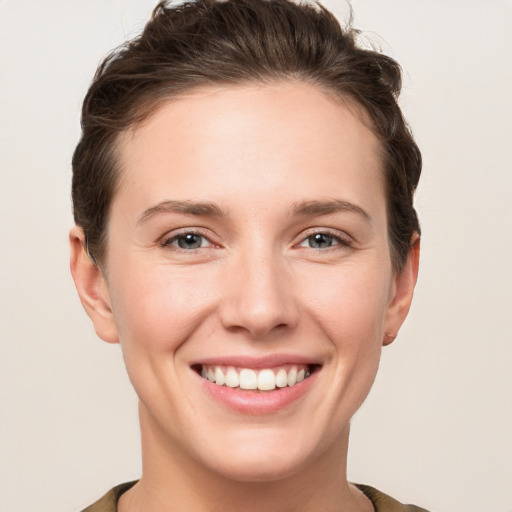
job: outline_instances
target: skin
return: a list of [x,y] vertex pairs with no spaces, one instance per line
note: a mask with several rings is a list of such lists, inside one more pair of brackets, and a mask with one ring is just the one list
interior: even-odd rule
[[[369,392],[377,371],[382,345],[393,341],[408,312],[417,275],[419,244],[415,235],[408,260],[399,275],[392,269],[387,236],[386,202],[378,141],[348,106],[309,84],[289,81],[274,84],[198,89],[161,107],[148,120],[121,136],[118,152],[122,173],[120,187],[112,203],[108,232],[108,257],[101,270],[86,256],[81,228],[71,229],[71,268],[80,298],[100,338],[110,343],[121,343],[128,373],[140,400],[143,465],[143,479],[120,499],[120,512],[172,510],[177,511],[373,511],[370,502],[346,480],[349,421]],[[203,389],[204,382],[190,366],[204,358],[238,356],[262,357],[276,354],[305,357],[321,365],[306,393],[287,407],[269,414],[246,414],[221,405]],[[224,215],[170,211],[168,201],[212,202]],[[331,212],[310,208],[296,216],[297,204],[344,202],[345,207]],[[197,249],[180,248],[176,235],[200,230]],[[315,245],[314,234],[327,233],[324,246]]]

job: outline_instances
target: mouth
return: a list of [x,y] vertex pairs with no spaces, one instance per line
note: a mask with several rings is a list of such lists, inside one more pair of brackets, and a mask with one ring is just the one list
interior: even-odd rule
[[255,368],[217,364],[196,364],[192,366],[194,371],[204,379],[217,386],[252,392],[270,392],[294,387],[311,377],[311,375],[319,371],[321,365],[315,364],[283,364],[278,366],[265,368]]

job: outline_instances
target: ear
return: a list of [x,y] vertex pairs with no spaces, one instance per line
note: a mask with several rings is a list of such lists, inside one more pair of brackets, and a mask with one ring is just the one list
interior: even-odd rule
[[400,328],[405,320],[409,311],[418,274],[420,247],[420,237],[418,233],[414,233],[411,239],[411,245],[406,262],[402,270],[394,276],[385,323],[385,333],[383,341],[383,345],[389,345],[396,337]]
[[106,280],[99,266],[92,260],[87,251],[83,229],[75,225],[69,232],[70,250],[70,267],[74,282],[83,307],[93,323],[96,333],[100,338],[109,343],[118,343],[119,339],[111,307],[111,303]]

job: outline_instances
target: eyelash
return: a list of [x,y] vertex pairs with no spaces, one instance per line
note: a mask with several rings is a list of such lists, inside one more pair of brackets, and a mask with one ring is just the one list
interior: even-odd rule
[[343,235],[342,233],[325,228],[323,229],[316,229],[305,234],[298,245],[299,245],[305,242],[316,235],[325,235],[330,238],[331,238],[337,242],[335,244],[323,249],[319,248],[307,247],[308,249],[315,250],[326,250],[331,249],[337,246],[348,247],[352,247],[352,241],[347,235]]
[[[186,249],[176,246],[172,247],[174,251],[184,253],[194,253],[202,249],[208,249],[215,248],[215,244],[211,240],[206,233],[196,229],[183,231],[163,240],[160,245],[165,248],[168,248],[179,240],[184,238],[188,235],[196,236],[207,240],[210,246],[191,249]],[[308,249],[316,251],[331,249],[338,246],[347,247],[352,247],[352,240],[346,236],[344,236],[339,232],[335,232],[329,229],[321,229],[308,232],[302,237],[300,242],[293,247],[302,246],[300,245],[316,235],[325,235],[328,237],[333,239],[337,243],[325,248],[305,247]]]
[[[214,245],[214,244],[207,235],[206,233],[200,230],[194,229],[192,230],[187,230],[183,231],[163,240],[160,245],[165,248],[172,246],[174,242],[184,238],[188,235],[193,235],[207,240],[210,244]],[[201,249],[209,249],[213,247],[203,247],[192,249],[186,249],[175,246],[172,249],[178,252],[189,253],[194,253]]]

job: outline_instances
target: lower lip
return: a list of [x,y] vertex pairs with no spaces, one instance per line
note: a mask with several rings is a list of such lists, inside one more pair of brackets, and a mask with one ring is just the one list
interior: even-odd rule
[[270,414],[280,411],[298,401],[310,390],[317,378],[319,371],[318,369],[303,381],[290,387],[280,388],[271,391],[243,390],[239,388],[232,388],[215,384],[199,376],[202,382],[203,389],[215,400],[224,406],[241,413],[256,415]]

